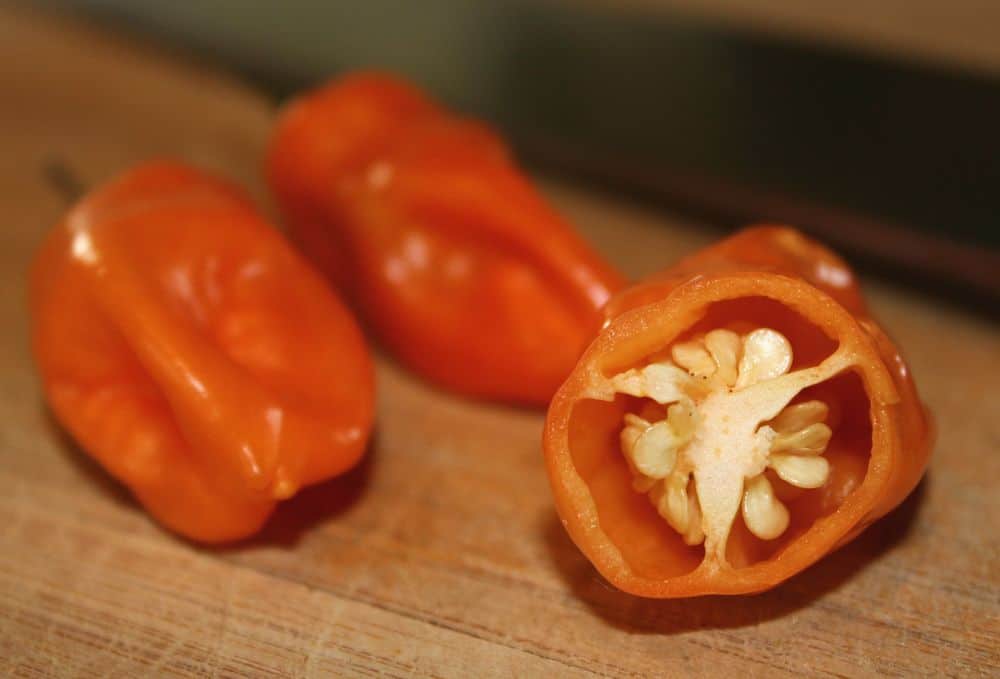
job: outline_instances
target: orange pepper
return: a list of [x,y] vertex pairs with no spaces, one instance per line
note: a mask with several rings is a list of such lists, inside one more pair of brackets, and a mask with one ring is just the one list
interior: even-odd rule
[[255,211],[248,198],[228,184],[181,165],[149,163],[90,193],[48,236],[34,261],[30,284],[34,353],[53,412],[81,446],[115,477],[129,487],[149,512],[168,528],[191,539],[210,542],[242,538],[256,532],[280,500],[293,495],[299,487],[336,476],[355,464],[363,453],[373,420],[373,367],[356,321],[316,272]]
[[454,117],[408,85],[388,75],[360,74],[339,79],[292,102],[282,114],[269,149],[265,172],[293,233],[309,257],[347,294],[387,348],[416,372],[444,387],[473,396],[526,404],[545,405],[601,322],[599,309],[624,281],[538,194],[512,161],[504,143],[482,125]]
[[931,421],[920,401],[909,370],[894,345],[868,313],[850,268],[831,252],[788,228],[751,228],[706,249],[614,297],[605,308],[607,322],[552,401],[545,428],[544,451],[557,509],[573,541],[612,584],[635,595],[658,598],[759,592],[775,586],[848,541],[899,504],[915,488],[927,464],[933,436]]

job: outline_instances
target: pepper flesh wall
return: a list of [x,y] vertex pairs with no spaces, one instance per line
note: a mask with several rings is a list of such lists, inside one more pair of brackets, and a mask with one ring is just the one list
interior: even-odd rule
[[619,294],[606,307],[607,324],[551,403],[543,445],[558,511],[575,542],[612,584],[638,595],[667,598],[713,593],[744,593],[768,590],[853,537],[900,502],[916,484],[926,466],[932,435],[930,423],[899,353],[868,315],[849,269],[834,254],[790,229],[761,226],[738,234]]

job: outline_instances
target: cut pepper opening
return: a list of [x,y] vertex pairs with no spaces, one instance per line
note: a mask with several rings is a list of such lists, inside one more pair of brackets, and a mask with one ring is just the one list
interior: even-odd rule
[[[850,371],[852,358],[810,322],[779,303],[760,297],[712,303],[700,321],[655,354],[606,375],[617,396],[613,402],[585,401],[576,407],[570,426],[601,427],[604,436],[573,438],[603,442],[603,452],[576,450],[573,456],[599,507],[603,526],[635,571],[657,577],[678,575],[698,569],[741,568],[771,558],[819,519],[835,510],[865,476],[871,437],[867,399],[861,381]],[[663,560],[684,571],[664,573],[656,555],[668,548],[675,557]],[[622,517],[604,517],[621,512],[635,515],[630,527],[623,527]],[[691,556],[677,563],[678,552]]]

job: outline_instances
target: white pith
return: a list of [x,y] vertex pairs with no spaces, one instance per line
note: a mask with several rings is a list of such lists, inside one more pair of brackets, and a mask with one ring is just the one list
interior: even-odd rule
[[705,544],[706,560],[724,564],[726,544],[738,510],[751,533],[764,540],[777,538],[788,528],[790,517],[764,472],[769,468],[788,485],[808,489],[821,487],[829,478],[829,463],[822,457],[833,431],[824,423],[828,406],[818,400],[788,405],[801,390],[829,379],[849,366],[844,353],[836,352],[817,366],[788,373],[793,356],[789,341],[775,330],[761,328],[743,335],[722,328],[671,346],[671,357],[614,375],[610,382],[617,392],[650,399],[667,407],[666,416],[653,422],[631,413],[625,415],[620,443],[633,475],[633,489],[648,495],[661,516],[689,545]]

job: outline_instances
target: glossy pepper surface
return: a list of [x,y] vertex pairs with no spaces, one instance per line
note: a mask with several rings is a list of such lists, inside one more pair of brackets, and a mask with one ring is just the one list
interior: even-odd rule
[[632,594],[660,598],[760,592],[778,584],[846,542],[896,506],[913,490],[925,470],[933,437],[932,426],[898,350],[869,314],[850,270],[836,255],[790,228],[760,227],[743,231],[620,293],[607,304],[605,326],[553,399],[545,426],[544,451],[558,512],[575,543],[611,583]]
[[165,163],[144,165],[97,189],[74,207],[46,239],[33,264],[30,285],[34,353],[49,403],[57,418],[87,452],[130,489],[151,514],[171,530],[197,541],[236,540],[256,532],[280,500],[293,495],[299,487],[338,475],[356,463],[364,450],[373,419],[373,372],[369,353],[354,319],[321,278],[254,209],[247,197],[227,184],[181,165]]
[[544,406],[601,323],[599,309],[623,281],[541,198],[512,161],[504,143],[483,125],[455,117],[408,85],[388,75],[360,74],[337,80],[292,102],[282,115],[270,145],[266,172],[290,228],[306,254],[348,295],[385,346],[415,371],[444,387],[477,397]]

